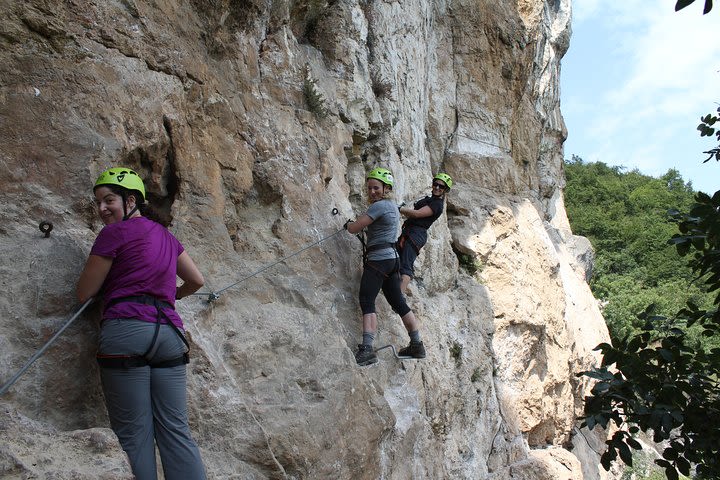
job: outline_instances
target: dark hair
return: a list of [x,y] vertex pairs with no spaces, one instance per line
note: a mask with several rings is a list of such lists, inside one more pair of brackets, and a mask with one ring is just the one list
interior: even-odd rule
[[146,200],[144,198],[141,192],[137,190],[132,190],[116,185],[109,184],[111,185],[101,185],[109,188],[114,193],[122,197],[124,200],[131,195],[135,196],[138,209],[143,216],[164,226],[164,227],[168,227],[172,220],[171,216],[155,208]]

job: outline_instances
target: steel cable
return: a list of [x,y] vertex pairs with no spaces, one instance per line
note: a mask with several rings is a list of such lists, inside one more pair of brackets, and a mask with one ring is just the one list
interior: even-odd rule
[[44,344],[26,363],[9,381],[0,388],[0,396],[6,393],[9,389],[25,372],[50,346],[75,320],[93,301],[95,297],[92,297],[83,304],[80,307],[62,326],[53,336],[53,337]]

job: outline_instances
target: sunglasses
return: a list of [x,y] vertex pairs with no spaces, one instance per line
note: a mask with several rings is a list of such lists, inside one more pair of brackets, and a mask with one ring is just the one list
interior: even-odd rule
[[439,183],[435,182],[433,182],[432,185],[433,188],[438,188],[442,190],[444,190],[446,189],[446,185],[443,185]]

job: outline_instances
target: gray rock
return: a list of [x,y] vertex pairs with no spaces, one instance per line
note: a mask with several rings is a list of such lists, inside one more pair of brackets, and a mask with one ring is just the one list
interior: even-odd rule
[[[574,377],[598,360],[592,348],[609,336],[585,280],[584,268],[562,208],[562,143],[566,135],[559,106],[559,66],[569,40],[569,1],[470,2],[466,0],[186,2],[0,0],[0,100],[0,255],[0,333],[0,379],[9,378],[62,324],[73,307],[75,281],[100,226],[89,195],[96,176],[111,165],[128,165],[139,170],[154,203],[174,217],[171,228],[204,272],[208,292],[225,289],[214,303],[195,296],[178,303],[193,344],[188,386],[191,424],[211,478],[490,478],[582,478],[583,472],[604,475],[591,449],[567,451],[588,386]],[[4,478],[130,478],[127,463],[108,427],[94,356],[99,312],[97,307],[83,315],[4,396],[0,474]],[[410,304],[421,322],[428,359],[400,362],[385,348],[376,367],[357,368],[352,353],[361,335],[357,295],[361,266],[359,241],[341,230],[344,221],[364,211],[364,171],[379,164],[394,170],[396,200],[410,202],[428,193],[431,175],[441,169],[454,177],[456,185],[415,267],[421,280],[411,286]],[[379,346],[408,342],[402,324],[383,299],[379,299]],[[468,255],[479,268],[468,274],[453,251]],[[37,228],[43,219],[54,224],[48,239]]]

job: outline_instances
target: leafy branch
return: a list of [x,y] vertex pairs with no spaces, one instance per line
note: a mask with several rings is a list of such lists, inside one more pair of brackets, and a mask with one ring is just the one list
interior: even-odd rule
[[[678,0],[675,6],[675,11],[678,11],[684,8],[693,3],[696,0]],[[709,13],[712,8],[713,4],[713,0],[705,0],[703,14]]]
[[[701,122],[696,129],[700,131],[701,137],[706,136],[715,136],[720,143],[720,129],[716,130],[713,126],[719,119],[718,115],[707,114],[706,116],[701,118]],[[720,147],[716,147],[703,153],[709,154],[709,156],[703,163],[707,162],[715,156],[716,161],[720,161]],[[720,107],[716,110],[720,115]]]
[[[615,346],[605,343],[596,347],[603,355],[600,367],[577,374],[596,380],[590,395],[585,398],[583,425],[591,429],[598,425],[605,428],[612,424],[619,428],[606,443],[607,449],[601,457],[601,463],[606,470],[618,458],[632,467],[632,449],[639,450],[642,445],[632,437],[640,431],[651,433],[656,443],[669,442],[655,463],[664,468],[667,479],[679,479],[678,473],[688,476],[694,465],[697,478],[720,478],[720,348],[717,340],[720,336],[720,191],[711,196],[699,191],[688,213],[671,212],[671,221],[677,224],[679,232],[668,241],[680,256],[693,255],[688,263],[707,292],[715,295],[712,309],[702,309],[690,301],[672,317],[657,315],[653,304],[637,317],[645,323],[641,332],[618,340]],[[688,328],[698,324],[709,343],[691,345],[687,335]],[[718,120],[716,116],[708,115],[702,119],[701,135],[720,137],[712,125]]]

